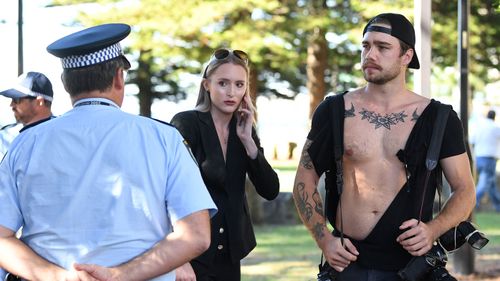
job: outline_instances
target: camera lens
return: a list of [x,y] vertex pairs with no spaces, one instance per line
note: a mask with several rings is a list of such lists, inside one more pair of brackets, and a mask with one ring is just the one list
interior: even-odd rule
[[471,234],[469,238],[467,239],[469,244],[475,249],[478,250],[482,249],[489,241],[484,234],[478,231],[475,231],[475,232]]

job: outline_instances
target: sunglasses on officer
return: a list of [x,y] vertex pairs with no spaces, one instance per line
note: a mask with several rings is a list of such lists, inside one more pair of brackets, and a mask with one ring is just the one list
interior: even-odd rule
[[24,100],[34,100],[37,98],[32,96],[26,96],[28,97],[12,98],[12,102],[15,104],[19,104]]
[[212,62],[226,59],[227,58],[232,55],[233,56],[242,61],[247,65],[248,65],[249,58],[247,53],[243,51],[239,50],[235,50],[223,48],[222,49],[218,49],[213,53],[209,62],[204,72],[203,77],[206,78],[207,71],[208,67]]

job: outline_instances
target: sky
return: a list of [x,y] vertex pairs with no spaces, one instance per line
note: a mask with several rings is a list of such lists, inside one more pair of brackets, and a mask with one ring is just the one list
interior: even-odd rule
[[[60,78],[62,69],[60,60],[47,52],[46,47],[57,39],[82,29],[78,27],[70,27],[69,23],[78,15],[76,9],[68,7],[43,7],[50,1],[44,0],[25,0],[23,9],[24,25],[23,35],[24,45],[24,72],[35,71],[43,73],[51,80],[54,90],[54,99],[52,108],[54,115],[60,115],[71,108],[69,96],[64,90]],[[2,64],[0,71],[0,89],[7,89],[16,83],[18,67],[17,60],[18,56],[17,45],[17,16],[18,10],[17,1],[9,0],[2,4],[0,11],[0,33],[3,39],[3,44],[0,44],[0,60]],[[158,119],[170,120],[172,114],[165,114],[164,106],[170,109],[173,105],[176,111],[189,108],[187,104],[196,102],[191,99],[175,104],[165,101],[159,101],[154,104],[152,110]],[[10,123],[15,121],[9,106],[11,100],[0,96],[0,126]],[[137,99],[133,95],[129,95],[125,98],[122,110],[132,113],[137,114],[139,110]],[[121,44],[126,45],[128,39],[124,39]],[[132,89],[126,92],[133,92]]]
[[[62,69],[60,60],[47,52],[46,47],[57,39],[82,29],[78,27],[70,27],[69,23],[78,15],[76,9],[65,7],[43,7],[50,1],[44,0],[24,0],[23,12],[24,54],[24,72],[33,71],[43,72],[51,81],[54,89],[54,98],[52,109],[55,116],[60,115],[71,109],[69,95],[65,92],[60,79]],[[273,151],[277,145],[279,157],[287,154],[288,142],[294,142],[298,144],[299,152],[307,133],[309,123],[308,119],[309,99],[306,94],[301,94],[294,100],[270,100],[264,97],[258,97],[257,106],[259,110],[259,121],[258,128],[262,143],[269,156]],[[16,83],[18,70],[17,61],[17,1],[11,0],[3,0],[0,12],[0,32],[2,40],[0,47],[0,60],[3,64],[0,68],[0,90],[7,89]],[[164,100],[156,100],[152,106],[152,117],[169,122],[175,113],[194,108],[198,92],[194,92],[185,100],[175,103]],[[15,122],[10,106],[10,99],[0,96],[0,127]],[[133,94],[129,94],[133,86],[127,86],[122,110],[134,114],[139,112],[138,100]],[[127,38],[120,43],[126,47]],[[194,81],[197,85],[200,81]]]
[[[60,8],[43,8],[47,1],[43,0],[31,0],[29,1],[24,1],[23,17],[24,37],[24,71],[36,71],[44,73],[51,81],[55,92],[54,97],[53,110],[55,114],[60,114],[66,111],[71,106],[68,95],[64,91],[60,82],[61,66],[60,60],[46,52],[46,46],[59,38],[77,30],[61,24],[75,16],[75,12],[70,9]],[[0,89],[4,89],[8,88],[16,82],[18,74],[18,63],[17,65],[18,53],[17,16],[18,12],[17,1],[10,0],[2,2],[2,9],[0,9],[0,33],[2,37],[2,43],[0,46],[0,60],[2,63],[0,70]],[[0,124],[4,124],[15,121],[9,106],[11,100],[0,96]]]

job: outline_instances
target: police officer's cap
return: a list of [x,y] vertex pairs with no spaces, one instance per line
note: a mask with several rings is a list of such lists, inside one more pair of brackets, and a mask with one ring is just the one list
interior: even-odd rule
[[126,64],[125,68],[130,68],[130,63],[125,57],[119,42],[126,37],[127,37],[131,30],[130,25],[119,23],[111,23],[92,27],[82,30],[64,37],[54,42],[47,47],[47,51],[57,57],[61,58],[62,64],[65,69],[86,67],[104,62],[122,56]]

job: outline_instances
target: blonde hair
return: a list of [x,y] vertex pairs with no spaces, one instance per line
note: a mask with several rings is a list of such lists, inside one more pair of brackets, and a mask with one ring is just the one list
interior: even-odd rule
[[[245,95],[250,95],[249,86],[249,76],[250,70],[248,65],[248,61],[239,57],[234,54],[232,50],[227,49],[229,52],[227,56],[223,58],[219,59],[213,56],[204,69],[202,76],[202,80],[200,83],[199,93],[196,104],[195,110],[203,112],[208,112],[211,108],[212,105],[209,91],[207,91],[203,85],[204,81],[212,75],[221,65],[229,63],[236,65],[242,66],[246,72]],[[255,113],[255,107],[252,103],[248,104],[250,110]]]

